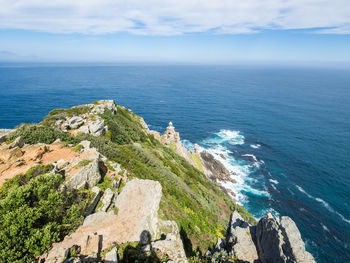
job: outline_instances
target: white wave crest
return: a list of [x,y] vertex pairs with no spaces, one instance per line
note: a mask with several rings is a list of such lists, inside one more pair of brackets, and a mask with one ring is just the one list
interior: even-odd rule
[[318,202],[324,206],[327,210],[338,215],[343,221],[349,224],[350,224],[350,220],[346,218],[341,214],[337,211],[334,210],[327,202],[322,199],[318,197],[315,197],[306,192],[303,188],[297,185],[296,184],[297,189],[301,192],[308,196],[309,198],[314,200]]
[[250,144],[250,147],[256,149],[258,149],[262,146],[259,144]]
[[279,182],[277,180],[269,179],[270,182],[274,184],[279,184]]
[[219,144],[227,142],[228,143],[232,145],[239,145],[244,144],[244,140],[245,138],[244,136],[240,134],[240,131],[232,130],[227,130],[223,129],[216,133],[215,134],[216,136],[210,138],[203,141],[204,144]]

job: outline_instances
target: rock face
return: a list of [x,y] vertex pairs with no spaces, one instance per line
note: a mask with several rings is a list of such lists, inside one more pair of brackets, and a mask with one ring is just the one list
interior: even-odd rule
[[102,205],[99,210],[100,211],[106,212],[110,206],[113,199],[114,195],[113,191],[111,189],[107,188],[104,193],[102,199]]
[[130,236],[130,239],[134,241],[139,241],[141,233],[145,230],[151,234],[151,237],[155,237],[157,233],[158,215],[159,204],[162,194],[162,188],[159,182],[156,181],[133,179],[126,184],[117,199],[115,205],[118,209],[118,215],[133,225],[133,232]]
[[305,245],[301,238],[300,233],[294,221],[290,217],[285,216],[278,218],[274,218],[269,214],[258,222],[256,234],[258,251],[262,263],[315,263],[315,261],[311,254],[305,250]]
[[167,233],[165,240],[159,240],[151,243],[151,247],[156,253],[160,255],[160,258],[166,255],[169,258],[176,263],[187,263],[187,258],[183,246],[176,222],[172,221],[160,221],[159,224],[160,232]]
[[[91,214],[85,218],[83,225],[74,233],[67,237],[61,242],[53,245],[53,250],[58,247],[65,248],[70,248],[74,245],[80,246],[82,251],[81,255],[87,257],[83,260],[91,259],[92,262],[101,256],[100,254],[102,250],[109,248],[111,244],[117,243],[138,242],[145,245],[151,245],[152,249],[160,255],[166,255],[174,262],[187,263],[187,261],[178,229],[175,221],[163,221],[158,218],[158,211],[162,193],[162,188],[159,182],[150,180],[144,180],[134,179],[127,182],[114,204],[118,210],[116,215],[114,210],[107,212],[101,211]],[[111,252],[111,257],[110,262],[117,262],[116,252]],[[164,240],[160,240],[161,235],[167,236]]]
[[232,180],[230,177],[230,173],[221,162],[215,159],[213,155],[206,151],[203,151],[199,153],[202,160],[203,165],[205,169],[205,174],[211,179],[215,181],[219,179],[219,180],[223,181]]
[[72,129],[76,129],[80,127],[84,122],[83,118],[82,118],[78,116],[73,116],[75,117],[72,117],[68,119],[67,120],[68,123],[70,128]]
[[90,163],[83,167],[66,183],[66,187],[76,189],[86,188],[95,186],[101,179],[101,175],[99,169],[99,161],[100,160],[96,159]]
[[102,195],[102,192],[100,188],[96,186],[95,185],[92,189],[92,191],[94,194],[93,198],[90,204],[86,210],[85,215],[87,216],[91,214],[95,209]]
[[226,243],[227,249],[229,254],[235,256],[239,262],[246,262],[253,263],[258,262],[258,256],[255,245],[253,241],[253,238],[255,234],[255,227],[251,226],[246,222],[243,219],[237,211],[234,211],[231,215],[227,231],[226,238]]
[[225,242],[219,238],[214,250],[205,254],[213,261],[220,260],[224,262],[228,259],[227,256],[234,256],[237,262],[248,263],[315,263],[313,256],[305,250],[305,245],[301,238],[300,233],[294,221],[290,218],[286,216],[278,218],[274,218],[269,214],[260,220],[257,226],[252,226],[245,222],[238,212],[234,211],[231,216],[227,230],[226,238]]

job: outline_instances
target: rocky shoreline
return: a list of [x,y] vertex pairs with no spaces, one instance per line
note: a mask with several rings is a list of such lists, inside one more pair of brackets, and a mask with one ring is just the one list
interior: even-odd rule
[[[151,130],[143,119],[111,100],[102,100],[90,104],[77,106],[66,110],[54,110],[38,125],[21,127],[14,130],[0,130],[0,194],[4,200],[11,201],[9,193],[27,185],[32,180],[43,177],[60,177],[62,181],[57,187],[57,194],[65,200],[74,196],[81,196],[78,203],[85,204],[79,211],[81,214],[64,237],[52,239],[49,248],[40,248],[33,254],[36,262],[60,263],[97,262],[113,263],[120,262],[192,262],[311,263],[315,262],[311,254],[306,251],[299,230],[292,219],[285,216],[275,218],[268,214],[257,223],[240,207],[234,203],[233,193],[228,193],[226,189],[222,189],[227,195],[220,193],[219,181],[235,182],[227,169],[207,151],[199,151],[197,145],[193,152],[185,149],[171,121],[163,135]],[[193,241],[199,243],[205,237],[214,244],[212,250],[209,246],[202,254],[191,255]],[[145,179],[142,175],[155,167],[160,175],[153,172]],[[185,226],[193,232],[189,239],[185,230]],[[212,213],[210,224],[205,211]],[[189,203],[193,202],[198,208],[188,205],[184,200]],[[135,162],[136,154],[143,157]],[[184,177],[190,172],[193,177]],[[0,220],[0,229],[5,224]],[[68,200],[70,204],[78,200]],[[22,260],[14,253],[13,257]],[[202,209],[197,214],[195,209]],[[218,222],[229,222],[224,225]]]

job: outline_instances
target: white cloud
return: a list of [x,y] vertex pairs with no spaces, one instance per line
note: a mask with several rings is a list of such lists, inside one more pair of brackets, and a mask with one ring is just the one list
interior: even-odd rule
[[135,34],[166,35],[174,35],[193,32],[209,32],[228,34],[251,33],[266,29],[306,29],[316,33],[339,34],[350,34],[350,0],[0,0],[0,29],[25,29],[56,33],[70,33],[101,34],[119,32],[127,32]]

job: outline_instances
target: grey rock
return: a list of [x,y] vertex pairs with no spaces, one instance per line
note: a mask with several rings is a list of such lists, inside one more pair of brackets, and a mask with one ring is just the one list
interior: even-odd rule
[[94,212],[95,209],[102,195],[102,192],[100,188],[96,186],[94,186],[91,191],[94,193],[94,196],[90,204],[86,210],[85,215],[87,216]]
[[255,244],[254,245],[253,237],[255,232],[254,227],[250,226],[247,222],[244,221],[240,214],[235,210],[231,215],[227,231],[226,238],[226,244],[228,252],[231,256],[233,254],[237,259],[238,261],[253,263],[258,262],[258,256]]
[[290,217],[285,216],[278,218],[274,218],[269,214],[260,220],[257,226],[256,234],[258,251],[260,259],[262,263],[315,263],[315,261],[311,254],[305,250],[305,245],[301,238],[300,233],[294,221]]
[[78,116],[74,116],[70,118],[67,121],[71,129],[76,129],[80,127],[84,122],[83,118],[82,118]]
[[107,213],[102,211],[101,211],[99,212],[98,212],[91,214],[85,218],[83,223],[83,227],[90,226],[96,224],[100,221],[105,217],[106,217]]
[[79,129],[79,131],[83,133],[88,133],[86,134],[90,133],[89,127],[84,125],[85,126],[81,126]]
[[83,149],[89,149],[91,145],[91,142],[86,140],[84,140],[80,142],[79,145],[81,145],[85,148]]
[[179,232],[177,225],[175,221],[166,221],[160,220],[158,224],[159,230],[158,235],[166,235],[165,240],[158,240],[151,243],[151,247],[161,256],[165,255],[172,261],[176,263],[187,263],[187,260],[182,241]]
[[118,259],[117,248],[115,247],[113,248],[112,249],[112,250],[107,253],[106,252],[104,263],[118,263]]
[[90,163],[79,170],[66,184],[67,188],[79,189],[84,188],[92,187],[96,185],[101,179],[101,175],[99,169],[99,161],[100,160],[96,159]]
[[8,148],[11,149],[17,147],[22,148],[24,145],[24,141],[22,137],[20,136],[16,138],[13,142],[8,145]]
[[104,120],[99,119],[95,121],[90,123],[88,127],[89,127],[89,129],[90,133],[96,136],[99,136],[104,135],[105,131],[104,126]]
[[112,190],[109,188],[107,188],[104,193],[102,199],[102,205],[99,210],[100,211],[106,212],[110,206],[111,205],[114,194]]
[[57,247],[52,249],[45,260],[45,263],[60,263],[64,262],[65,259],[67,259],[69,251],[69,249],[61,247]]
[[0,129],[0,144],[6,141],[7,139],[7,135],[14,130],[10,129]]
[[59,170],[64,169],[69,163],[69,162],[63,159],[59,159],[61,160],[58,160],[56,164],[56,168]]

